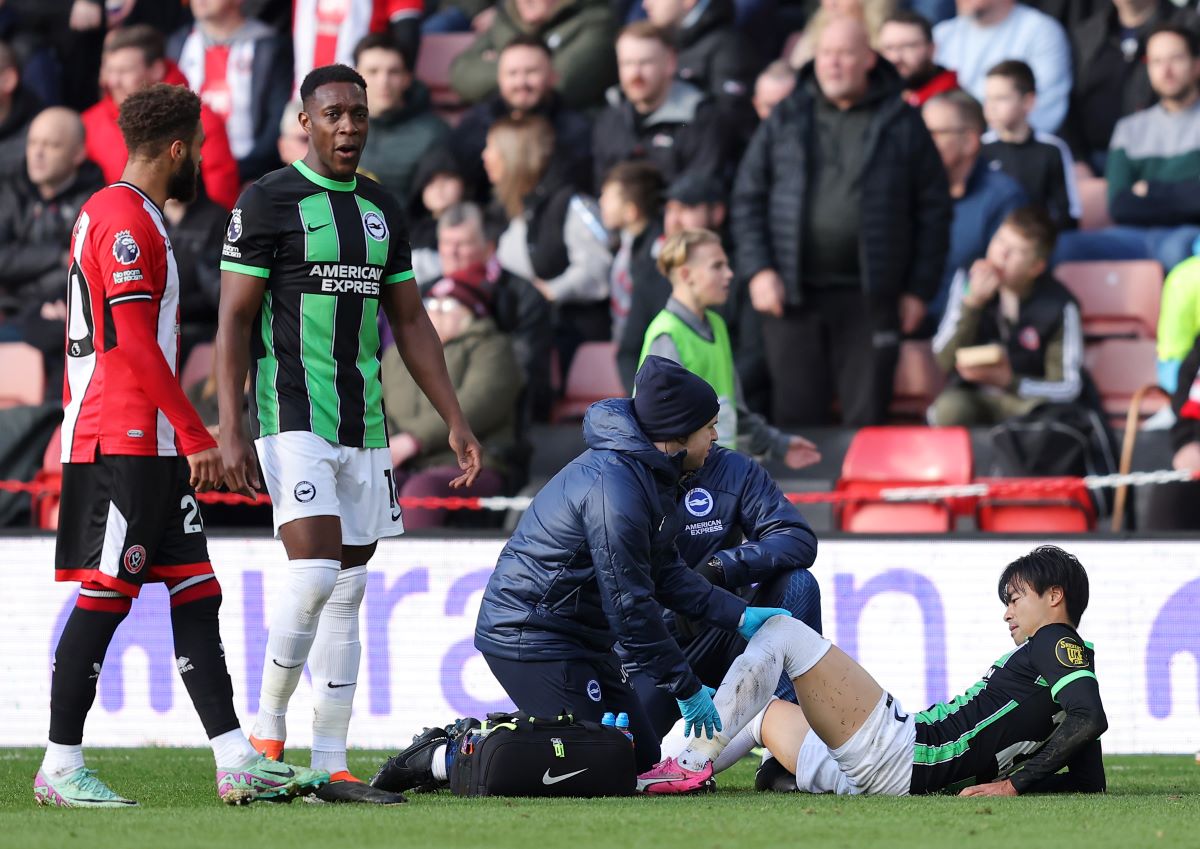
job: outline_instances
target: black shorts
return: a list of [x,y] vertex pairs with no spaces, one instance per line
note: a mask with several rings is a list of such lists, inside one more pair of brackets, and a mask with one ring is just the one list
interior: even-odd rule
[[131,597],[137,597],[143,584],[212,573],[199,505],[189,481],[189,466],[183,457],[97,456],[94,463],[64,463],[55,563],[56,581],[93,582]]

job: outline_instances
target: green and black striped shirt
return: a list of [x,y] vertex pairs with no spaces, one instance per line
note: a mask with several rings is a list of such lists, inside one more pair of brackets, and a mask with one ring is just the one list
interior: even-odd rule
[[410,249],[397,203],[378,183],[360,175],[346,182],[323,178],[300,161],[264,176],[244,190],[228,221],[220,269],[266,279],[266,290],[251,343],[252,409],[258,437],[288,431],[310,431],[333,443],[351,447],[385,447],[387,443],[380,378],[380,345],[378,322],[382,286],[412,282]]
[[964,787],[1012,777],[1025,762],[1036,755],[1056,729],[1067,701],[1078,687],[1097,687],[1093,646],[1084,642],[1073,628],[1064,624],[1045,625],[1023,644],[994,662],[982,679],[961,695],[916,714],[916,739],[913,774],[910,790],[913,794],[960,790]]

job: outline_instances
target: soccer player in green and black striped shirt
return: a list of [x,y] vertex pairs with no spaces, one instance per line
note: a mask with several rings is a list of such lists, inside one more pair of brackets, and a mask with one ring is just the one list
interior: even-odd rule
[[[638,779],[642,789],[654,793],[688,792],[709,787],[720,753],[738,731],[749,734],[774,755],[759,768],[759,788],[859,794],[901,795],[959,791],[961,795],[1014,795],[1037,792],[1103,792],[1106,787],[1099,737],[1108,727],[1096,679],[1093,649],[1076,631],[1089,597],[1087,574],[1076,558],[1055,546],[1042,546],[1008,565],[998,586],[1006,623],[1017,648],[1002,657],[963,695],[911,716],[855,661],[798,620],[776,616],[765,623],[726,676],[714,700],[725,728],[714,740],[696,740],[676,759],[668,759]],[[793,680],[799,705],[770,699],[781,671]]]
[[243,389],[248,368],[252,369],[251,399],[258,457],[273,504],[275,530],[290,558],[286,589],[273,604],[258,715],[251,741],[263,753],[279,759],[286,739],[285,710],[307,661],[312,672],[314,696],[313,763],[332,774],[319,799],[390,804],[405,800],[357,781],[346,768],[346,739],[361,652],[357,616],[366,586],[365,567],[380,538],[403,532],[385,426],[380,379],[379,309],[385,310],[405,364],[447,424],[463,474],[454,485],[471,484],[480,469],[480,448],[462,413],[448,377],[440,343],[419,298],[397,203],[380,185],[356,172],[368,131],[366,84],[353,69],[335,64],[314,70],[302,81],[300,124],[310,138],[305,158],[265,176],[245,189],[230,217],[223,247],[221,297],[216,356],[221,448],[229,489],[250,494],[258,485],[254,456],[242,428]]

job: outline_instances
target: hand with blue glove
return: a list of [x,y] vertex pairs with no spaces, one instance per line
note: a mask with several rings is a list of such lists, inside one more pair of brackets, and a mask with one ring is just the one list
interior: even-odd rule
[[707,739],[712,739],[716,731],[722,730],[722,722],[713,701],[714,689],[703,685],[699,691],[687,699],[677,700],[685,723],[685,737],[692,736],[693,730],[698,739],[704,730]]
[[747,607],[742,619],[737,628],[737,632],[747,641],[751,640],[766,621],[774,616],[781,615],[791,617],[791,612],[785,609],[776,608]]

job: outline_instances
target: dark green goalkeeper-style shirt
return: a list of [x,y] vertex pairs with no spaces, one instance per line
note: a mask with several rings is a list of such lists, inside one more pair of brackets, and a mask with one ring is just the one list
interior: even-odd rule
[[409,245],[398,204],[377,182],[360,175],[346,182],[323,178],[299,161],[262,177],[244,190],[228,221],[220,269],[265,279],[267,288],[251,339],[252,417],[258,437],[289,431],[310,431],[337,445],[368,448],[388,446],[379,373],[381,356],[377,320],[384,285],[414,285]]

